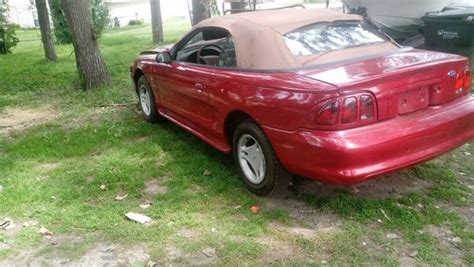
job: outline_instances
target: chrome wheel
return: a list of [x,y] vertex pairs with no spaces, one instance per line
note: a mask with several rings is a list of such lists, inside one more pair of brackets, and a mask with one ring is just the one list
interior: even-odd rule
[[143,112],[146,116],[149,116],[151,113],[151,99],[150,94],[146,86],[142,85],[139,90],[139,95],[141,108]]
[[248,134],[244,134],[238,139],[237,153],[240,167],[248,181],[256,185],[261,183],[264,179],[266,171],[266,166],[265,157],[262,150],[260,145],[255,138]]

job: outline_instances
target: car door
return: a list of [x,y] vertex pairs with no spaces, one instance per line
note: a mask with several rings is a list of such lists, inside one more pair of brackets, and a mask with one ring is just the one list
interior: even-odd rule
[[[220,82],[213,73],[213,69],[217,66],[209,66],[195,62],[188,62],[201,44],[211,40],[204,40],[202,31],[191,32],[189,36],[184,38],[184,44],[180,46],[179,43],[173,54],[174,59],[169,66],[167,70],[161,73],[162,77],[159,77],[158,84],[161,103],[165,110],[163,111],[169,116],[209,136],[213,135],[212,129],[213,119],[212,109],[209,103],[209,95],[211,91],[218,90]],[[222,35],[216,35],[218,38]]]

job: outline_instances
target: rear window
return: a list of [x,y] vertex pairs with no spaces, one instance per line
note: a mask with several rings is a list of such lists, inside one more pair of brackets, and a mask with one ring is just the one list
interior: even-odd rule
[[284,39],[287,46],[295,56],[304,56],[321,54],[332,51],[347,48],[385,42],[387,39],[368,24],[361,22],[333,22],[331,23],[318,23],[309,25],[290,32],[284,35]]

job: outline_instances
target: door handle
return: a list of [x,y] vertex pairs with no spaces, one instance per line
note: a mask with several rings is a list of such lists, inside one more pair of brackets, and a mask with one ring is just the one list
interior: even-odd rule
[[200,83],[196,83],[195,86],[196,91],[200,93],[204,91],[205,88],[206,90],[206,86],[205,85]]

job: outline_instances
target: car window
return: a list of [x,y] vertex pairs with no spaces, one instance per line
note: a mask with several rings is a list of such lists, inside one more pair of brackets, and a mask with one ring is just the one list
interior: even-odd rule
[[[204,63],[198,59],[197,53],[203,46],[208,45],[213,45],[217,46],[221,48],[225,45],[227,39],[230,35],[228,31],[222,28],[214,27],[210,28],[206,28],[193,33],[184,38],[188,41],[178,47],[175,53],[175,57],[176,61],[186,62],[191,63],[200,64]],[[220,50],[207,49],[202,52],[208,55],[214,55],[219,57],[223,54],[218,52]]]
[[346,48],[384,42],[388,40],[385,37],[374,29],[368,24],[360,22],[335,22],[333,23],[318,23],[309,25],[288,33],[284,35],[284,39],[287,46],[294,55],[301,56],[315,55]]
[[233,40],[234,39],[230,36],[229,36],[223,46],[221,56],[219,61],[218,66],[227,67],[236,67],[237,65],[235,48]]

